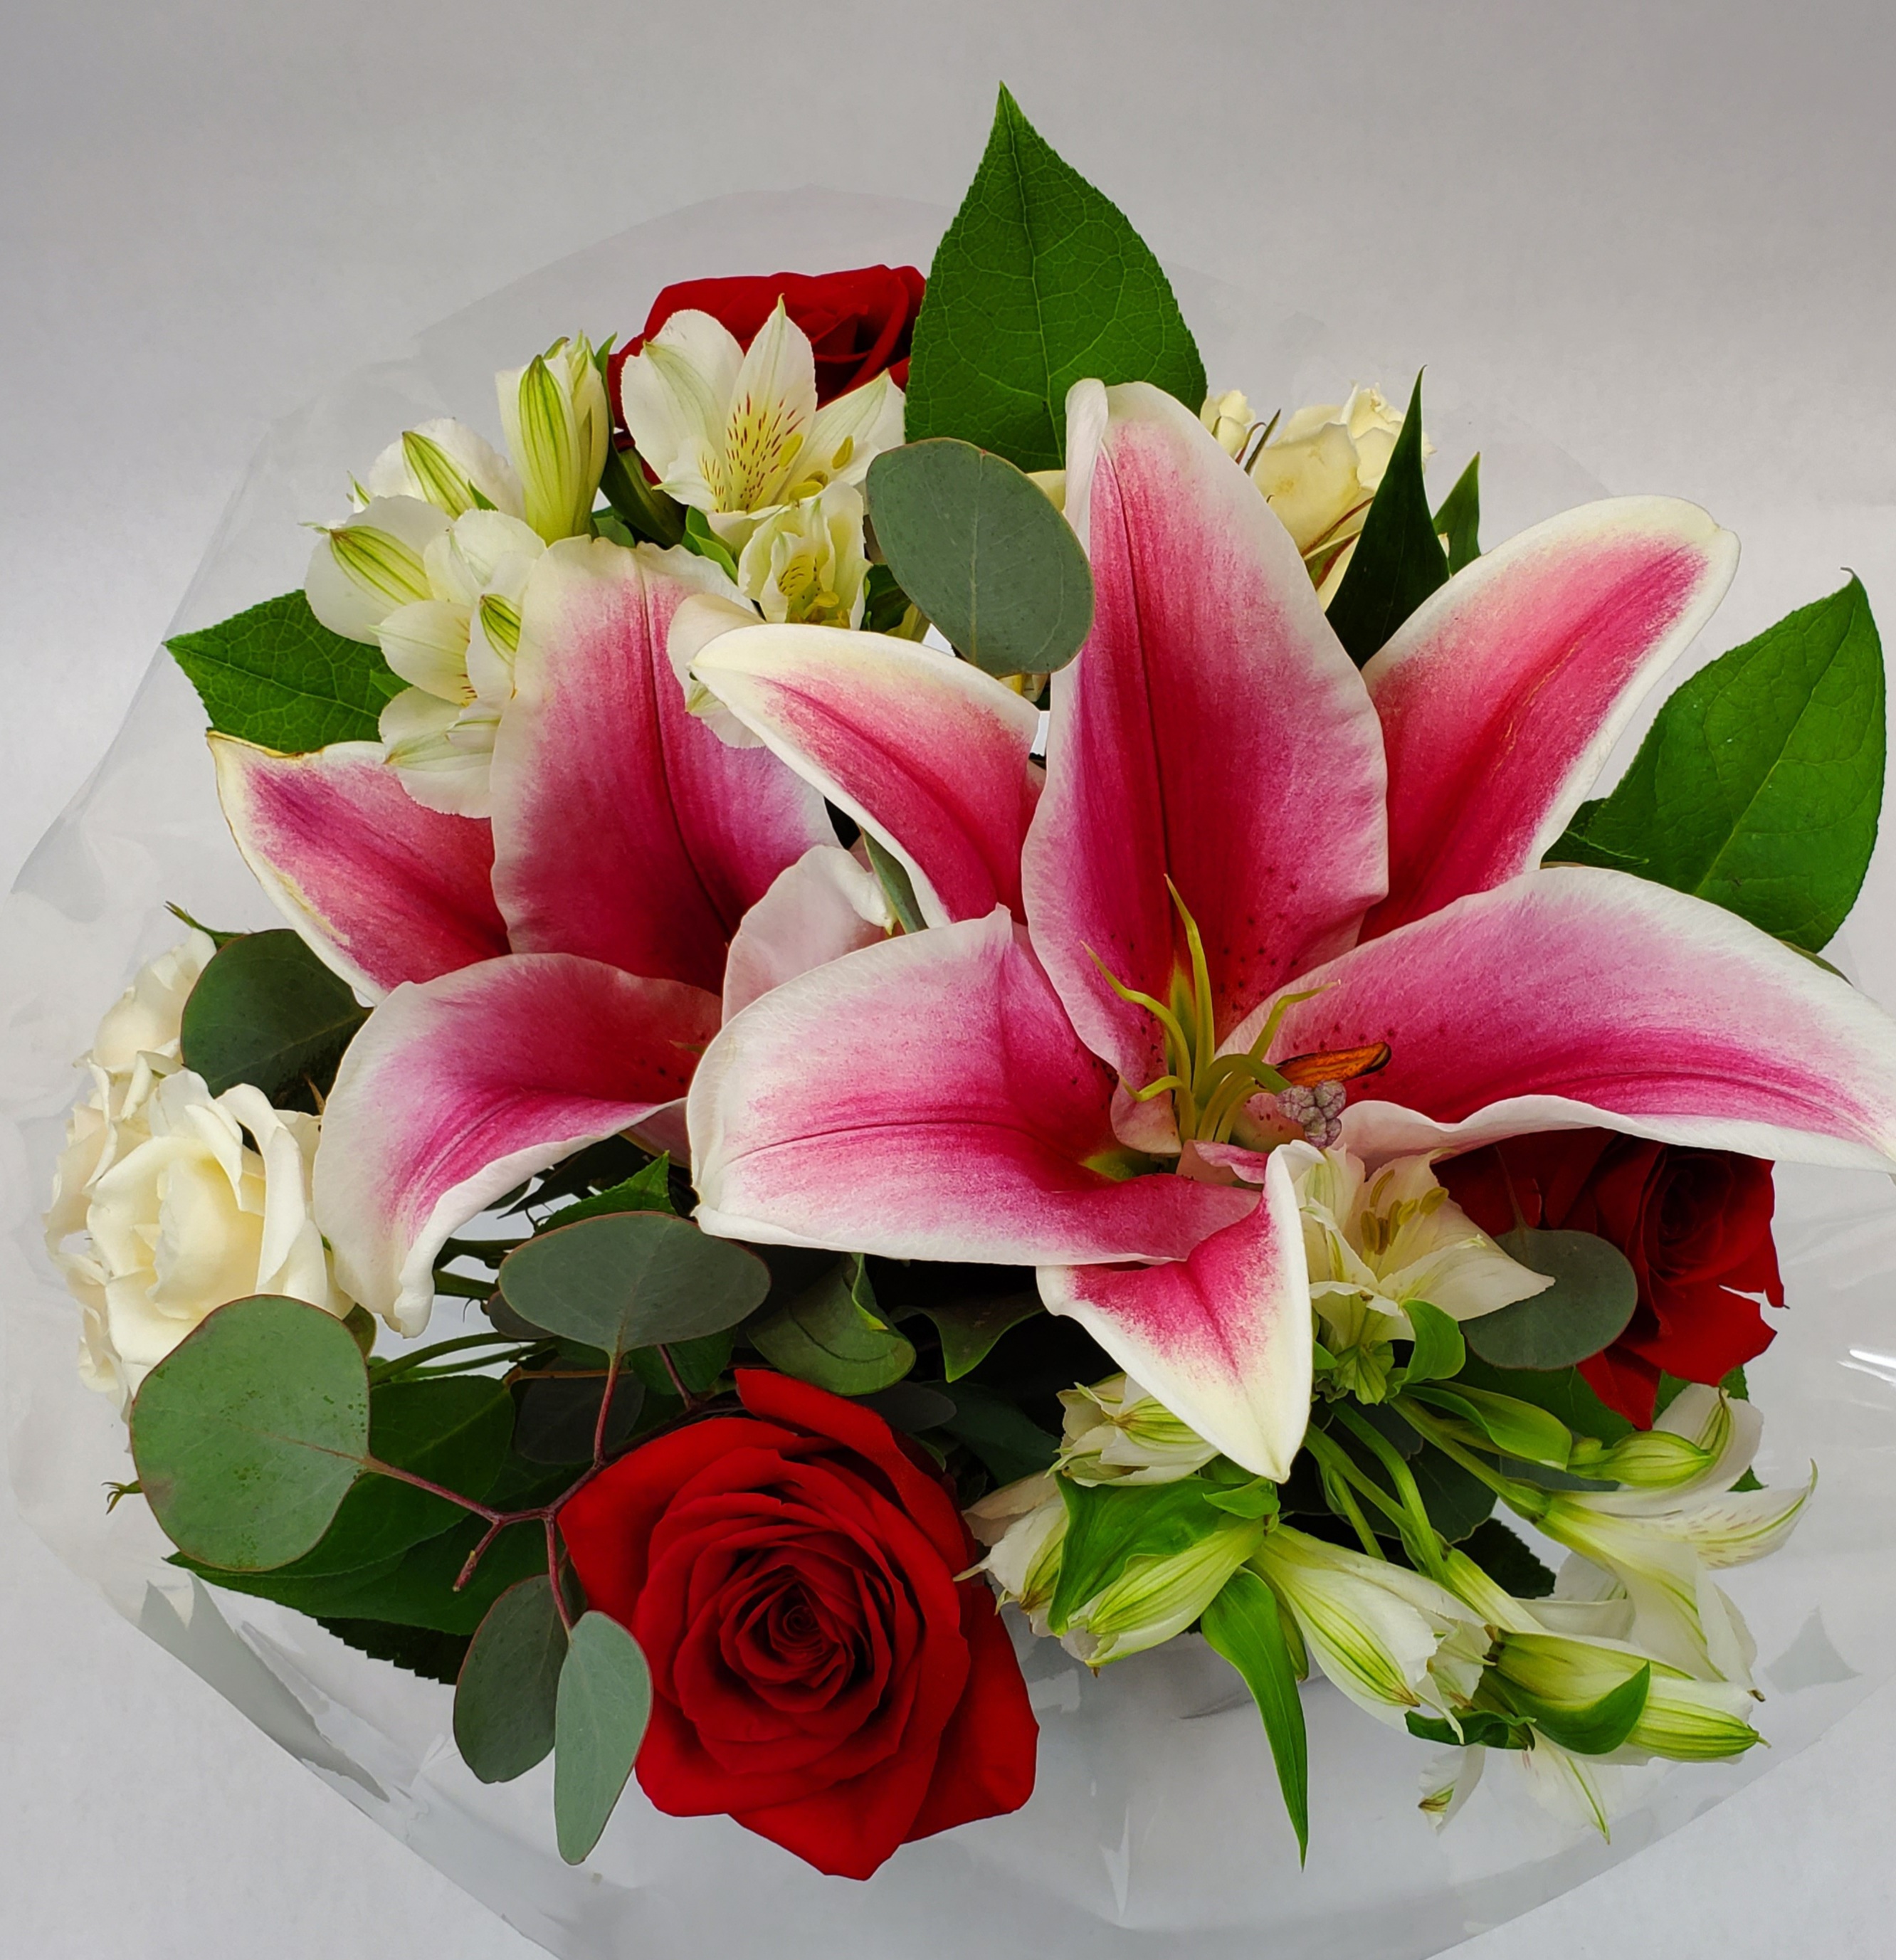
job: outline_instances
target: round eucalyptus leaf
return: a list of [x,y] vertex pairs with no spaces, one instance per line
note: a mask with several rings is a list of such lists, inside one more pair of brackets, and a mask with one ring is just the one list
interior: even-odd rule
[[476,1779],[488,1784],[512,1780],[541,1762],[554,1747],[558,1685],[567,1656],[568,1639],[548,1577],[543,1574],[516,1583],[495,1600],[474,1636],[457,1682],[452,1720],[456,1746]]
[[302,1556],[323,1536],[361,1468],[368,1448],[370,1402],[365,1360],[346,1325],[322,1309],[289,1298],[262,1295],[231,1303],[215,1311],[145,1377],[131,1411],[131,1440],[140,1485],[160,1525],[180,1551],[202,1564],[234,1571],[267,1571]]
[[961,653],[991,674],[1046,673],[1065,665],[1078,651],[1091,626],[1093,588],[1085,552],[1069,524],[1033,482],[1006,459],[953,438],[936,438],[884,452],[871,464],[866,485],[876,541],[899,585]]
[[740,1245],[706,1235],[688,1220],[657,1213],[636,1212],[598,1215],[539,1235],[509,1254],[501,1270],[500,1287],[514,1311],[537,1328],[608,1353],[699,1338],[733,1326],[757,1307],[769,1289],[769,1272],[760,1258]]
[[555,1806],[557,1844],[562,1859],[571,1864],[582,1862],[596,1844],[630,1775],[651,1710],[651,1682],[646,1661],[631,1634],[603,1614],[589,1611],[574,1625],[557,1689],[555,1715]]
[[1637,1279],[1624,1254],[1608,1241],[1590,1233],[1519,1227],[1497,1239],[1502,1249],[1530,1270],[1551,1277],[1555,1284],[1535,1296],[1460,1323],[1466,1344],[1483,1359],[1500,1368],[1552,1370],[1567,1367],[1602,1351],[1625,1330],[1637,1303]]
[[327,1093],[342,1054],[367,1014],[348,985],[321,962],[295,931],[278,929],[237,937],[219,949],[195,985],[183,1011],[180,1041],[183,1058],[216,1095],[240,1082],[253,1084],[280,1106],[295,1099],[307,1109],[310,1087]]

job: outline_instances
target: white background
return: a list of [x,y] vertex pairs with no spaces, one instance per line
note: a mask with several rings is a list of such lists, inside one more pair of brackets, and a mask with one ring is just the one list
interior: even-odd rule
[[[1220,273],[1389,352],[1392,388],[1418,363],[1537,425],[1615,491],[1665,491],[1699,499],[1744,538],[1747,558],[1714,642],[1726,645],[1856,567],[1896,621],[1896,27],[1885,5],[1352,5],[1002,0],[1002,4],[533,4],[533,0],[7,1],[0,105],[0,866],[8,875],[103,749],[264,426],[331,380],[523,272],[666,209],[725,192],[818,183],[953,203],[972,171],[1001,78],[1047,136],[1120,202],[1163,256]],[[0,1954],[45,1960],[270,1955],[272,1960],[520,1960],[535,1949],[360,1817],[83,1588],[0,1506]],[[1471,1958],[1896,1952],[1896,1701],[1886,1690],[1817,1748],[1630,1864],[1463,1949]],[[956,1955],[951,1927],[891,1929],[891,1955]],[[1269,376],[1219,376],[1265,399]]]

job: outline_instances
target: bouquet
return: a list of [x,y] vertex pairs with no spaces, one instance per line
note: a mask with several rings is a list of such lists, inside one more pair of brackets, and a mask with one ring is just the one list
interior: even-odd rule
[[[1763,1487],[1745,1374],[1782,1309],[1770,1162],[1896,1166],[1896,1026],[1821,956],[1859,892],[1876,832],[1885,759],[1882,652],[1855,580],[1703,667],[1665,698],[1618,786],[1595,795],[1610,753],[1726,590],[1736,543],[1695,506],[1651,496],[1589,504],[1483,549],[1478,457],[1432,496],[1421,388],[1268,414],[1213,390],[1166,276],[1120,212],[1050,150],[1004,91],[988,151],[931,266],[711,279],[665,288],[628,339],[568,333],[498,381],[499,447],[455,419],[402,430],[320,516],[304,587],[170,644],[202,698],[223,812],[284,928],[235,934],[195,920],[104,1017],[59,1166],[46,1239],[81,1306],[81,1372],[125,1413],[135,1494],[196,1577],[303,1612],[352,1647],[454,1688],[454,1742],[483,1783],[552,1763],[560,1852],[586,1860],[632,1777],[660,1812],[727,1816],[829,1874],[866,1879],[908,1843],[1026,1803],[1037,1739],[1019,1655],[1048,1638],[1100,1671],[1174,1640],[1206,1642],[1256,1701],[1256,1774],[1306,1843],[1309,1774],[1302,1685],[1315,1675],[1418,1745],[1424,1816],[1443,1825],[1495,1756],[1532,1798],[1608,1829],[1627,1765],[1733,1758],[1760,1741],[1751,1637],[1716,1574],[1783,1543],[1816,1483]],[[469,1331],[423,1338],[445,1300]]]

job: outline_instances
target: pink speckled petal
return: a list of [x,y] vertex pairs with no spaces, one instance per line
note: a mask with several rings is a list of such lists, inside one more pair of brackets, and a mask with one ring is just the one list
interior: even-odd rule
[[[1360,676],[1328,627],[1294,545],[1252,485],[1187,409],[1153,387],[1137,383],[1105,391],[1111,416],[1089,479],[1069,482],[1069,508],[1085,521],[1096,597],[1093,629],[1080,655],[1053,679],[1046,785],[1027,841],[1023,880],[1035,949],[1081,1036],[1135,1088],[1164,1072],[1156,1023],[1108,988],[1093,956],[1126,985],[1166,1000],[1183,950],[1166,880],[1172,880],[1204,935],[1220,1036],[1290,976],[1352,943],[1362,913],[1385,889],[1384,769],[1379,727]],[[1068,406],[1074,426],[1097,422],[1096,383],[1080,383]]]
[[338,1279],[351,1295],[409,1334],[425,1323],[433,1300],[431,1265],[444,1239],[504,1192],[580,1147],[645,1121],[680,1097],[718,1019],[716,998],[677,982],[636,978],[613,967],[569,955],[514,955],[395,991],[378,1007],[346,1052],[326,1110],[313,1179],[315,1217],[334,1249]]
[[648,977],[682,981],[715,993],[722,984],[727,947],[743,915],[807,848],[835,839],[817,795],[767,752],[732,747],[690,713],[666,651],[666,629],[679,604],[707,581],[705,560],[596,540],[571,539],[554,546],[536,565],[523,602],[514,695],[499,724],[491,770],[495,893],[517,950],[577,953]]
[[375,743],[344,743],[312,753],[286,756],[215,733],[209,737],[223,810],[240,852],[272,901],[327,964],[371,1000],[406,982],[424,981],[504,953],[507,938],[489,885],[494,850],[487,822],[428,810],[410,797]]
[[886,940],[776,988],[729,1023],[704,1057],[687,1104],[700,1224],[719,1234],[757,1241],[861,1250],[902,1258],[1042,1265],[1183,1256],[1210,1232],[1249,1212],[1252,1196],[1166,1175],[1115,1179],[1089,1162],[1122,1167],[1108,1116],[1113,1077],[1076,1037],[1053,991],[1003,908],[988,917]]
[[1381,933],[1534,867],[1579,805],[1643,696],[1705,625],[1728,587],[1737,562],[1737,542],[1696,505],[1649,496],[1605,501],[1570,511],[1525,531],[1471,564],[1424,603],[1363,670],[1384,727],[1389,769],[1390,891],[1365,924],[1366,937]]
[[1309,1418],[1312,1365],[1312,1325],[1302,1226],[1287,1164],[1280,1154],[1264,1166],[1262,1194],[1247,1217],[1207,1236],[1185,1260],[1143,1268],[1093,1266],[1042,1269],[1039,1278],[1042,1298],[1051,1311],[1077,1319],[1114,1358],[1162,1402],[1220,1450],[1256,1474],[1280,1481],[1288,1475]]

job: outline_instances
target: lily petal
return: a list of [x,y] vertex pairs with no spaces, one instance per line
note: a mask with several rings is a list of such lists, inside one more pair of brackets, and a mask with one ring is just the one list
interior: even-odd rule
[[670,620],[688,594],[724,582],[689,554],[576,539],[553,546],[536,564],[526,590],[512,700],[496,734],[491,778],[495,842],[495,892],[517,950],[572,952],[652,978],[677,980],[715,993],[722,984],[727,946],[744,914],[807,848],[835,839],[818,796],[768,752],[732,748],[689,713],[665,651]]
[[765,992],[803,972],[884,939],[896,923],[878,879],[839,845],[817,845],[778,876],[763,898],[746,915],[730,946],[724,981],[723,1013],[727,1021]]
[[223,810],[242,856],[277,908],[329,966],[371,1000],[402,982],[428,980],[506,951],[507,934],[489,888],[493,847],[487,822],[426,809],[409,794],[375,743],[343,743],[308,754],[285,756],[213,732],[208,736]]
[[778,756],[875,837],[908,869],[924,916],[931,926],[987,916],[997,904],[1020,910],[1020,852],[1040,784],[1028,757],[1039,721],[1032,705],[972,664],[924,645],[880,635],[812,625],[765,625],[721,634],[698,651],[692,670],[699,680]]
[[579,1147],[641,1122],[682,1095],[698,1054],[716,1028],[717,1004],[708,994],[673,982],[637,978],[606,965],[563,955],[511,956],[393,992],[376,1010],[347,1052],[326,1109],[313,1179],[315,1217],[333,1247],[339,1281],[352,1297],[410,1335],[425,1324],[432,1305],[432,1265],[446,1237],[514,1185]]
[[1393,1059],[1344,1114],[1344,1141],[1376,1161],[1407,1151],[1460,1148],[1529,1131],[1595,1125],[1669,1142],[1849,1167],[1896,1169],[1896,1029],[1888,1016],[1844,981],[1721,908],[1628,874],[1586,867],[1539,871],[1455,902],[1300,978],[1298,987],[1325,989],[1287,1013],[1276,1045],[1286,1054],[1385,1039]]
[[1253,1195],[1166,1175],[1114,1179],[1087,1160],[1123,1165],[1108,1120],[1112,1077],[1075,1036],[1050,985],[1002,909],[987,918],[883,941],[774,989],[730,1022],[704,1056],[686,1105],[701,1227],[757,1242],[836,1247],[905,1258],[1041,1265],[1182,1258],[1210,1233],[1254,1210]]
[[1077,1319],[1110,1355],[1186,1424],[1252,1472],[1280,1481],[1288,1475],[1309,1420],[1312,1365],[1312,1327],[1301,1221],[1288,1168],[1278,1154],[1268,1165],[1261,1198],[1249,1216],[1207,1236],[1184,1261],[1141,1268],[1094,1266],[1043,1268],[1038,1276],[1042,1297],[1051,1311]]
[[1603,501],[1570,511],[1525,531],[1470,565],[1422,605],[1363,671],[1384,727],[1389,773],[1390,891],[1365,924],[1366,937],[1381,933],[1532,868],[1567,826],[1643,697],[1705,625],[1728,587],[1738,559],[1738,542],[1695,505],[1674,499],[1643,497]]
[[[1092,634],[1076,660],[1054,676],[1045,792],[1028,836],[1023,877],[1036,950],[1083,1039],[1135,1088],[1163,1072],[1156,1023],[1114,996],[1094,956],[1125,985],[1166,1001],[1179,953],[1168,877],[1202,931],[1220,1036],[1290,975],[1350,944],[1362,913],[1384,890],[1384,770],[1380,730],[1359,676],[1328,625],[1293,544],[1252,484],[1188,409],[1147,383],[1106,390],[1110,417],[1090,479],[1068,481],[1068,509],[1085,512],[1096,603]],[[1069,399],[1070,422],[1097,421],[1096,383],[1081,383]]]

